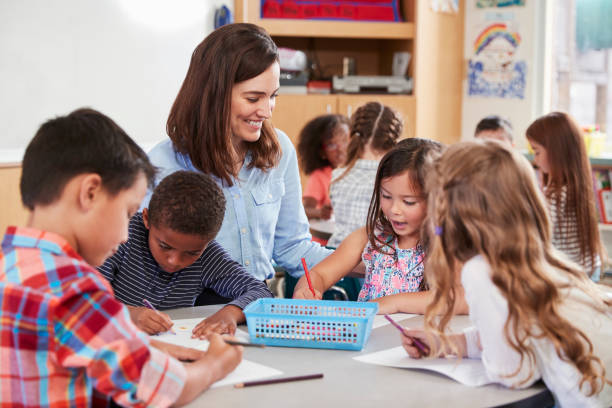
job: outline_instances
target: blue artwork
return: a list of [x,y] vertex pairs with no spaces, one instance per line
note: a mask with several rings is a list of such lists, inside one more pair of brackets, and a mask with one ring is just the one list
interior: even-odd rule
[[479,34],[474,42],[474,56],[469,60],[468,75],[468,96],[475,96],[524,99],[525,95],[526,75],[526,62],[522,60],[518,61],[515,59],[517,50],[521,42],[521,38],[518,32],[512,30],[504,22],[496,22],[485,27]]
[[469,86],[468,95],[473,96],[508,98],[512,98],[525,99],[526,64],[524,61],[516,62],[509,73],[510,75],[503,81],[492,81],[487,79],[484,73],[484,64],[480,61],[469,61],[469,68],[468,78]]

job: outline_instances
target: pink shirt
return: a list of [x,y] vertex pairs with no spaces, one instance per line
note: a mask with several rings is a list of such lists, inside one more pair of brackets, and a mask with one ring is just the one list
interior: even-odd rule
[[312,172],[308,179],[303,195],[303,197],[311,197],[315,199],[317,203],[317,208],[331,204],[329,193],[332,171],[333,170],[331,166],[326,166]]

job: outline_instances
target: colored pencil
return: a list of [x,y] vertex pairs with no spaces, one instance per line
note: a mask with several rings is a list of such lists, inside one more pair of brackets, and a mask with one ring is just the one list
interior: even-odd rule
[[238,383],[233,386],[236,388],[241,388],[260,385],[264,385],[281,383],[306,380],[322,378],[324,377],[323,373],[319,373],[317,374],[306,375],[300,376],[288,377],[278,378],[266,380],[252,381],[248,382]]
[[313,287],[311,281],[308,268],[306,262],[304,258],[301,258],[302,265],[305,272],[305,276],[306,276],[310,291],[312,292],[314,298],[315,297],[316,299],[316,295]]
[[248,347],[264,348],[265,346],[264,344],[260,344],[247,342],[238,341],[236,340],[224,339],[225,344],[234,345]]
[[389,315],[385,314],[384,317],[405,336],[410,338],[414,344],[424,355],[428,355],[429,354],[428,347],[417,338],[406,334],[403,327],[393,320]]
[[[142,301],[145,306],[146,307],[154,311],[159,315],[160,314],[158,310],[146,299],[142,299],[144,300]],[[168,331],[173,334],[176,335],[176,332],[175,332],[170,328]]]

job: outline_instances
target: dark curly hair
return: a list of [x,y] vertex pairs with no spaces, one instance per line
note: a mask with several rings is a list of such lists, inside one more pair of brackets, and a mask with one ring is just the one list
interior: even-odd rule
[[396,112],[389,107],[378,102],[368,102],[357,109],[351,118],[350,137],[346,162],[343,174],[333,181],[336,182],[343,178],[353,167],[357,161],[363,155],[366,145],[377,151],[386,152],[394,147],[402,132],[403,126],[402,120]]
[[316,170],[330,165],[329,159],[321,157],[321,151],[323,142],[332,138],[335,129],[339,126],[343,124],[349,125],[349,120],[344,115],[332,114],[318,116],[308,122],[300,132],[297,150],[300,162],[300,167],[303,172],[308,175]]
[[177,171],[164,178],[154,190],[148,207],[149,219],[150,224],[156,226],[163,226],[178,232],[188,234],[196,234],[203,237],[214,238],[220,229],[224,216],[226,200],[221,189],[210,176],[199,172]]

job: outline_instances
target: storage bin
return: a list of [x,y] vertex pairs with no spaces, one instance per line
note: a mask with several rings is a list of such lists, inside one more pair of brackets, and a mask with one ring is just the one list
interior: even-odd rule
[[356,350],[361,350],[368,340],[372,327],[374,317],[378,309],[378,303],[362,302],[310,300],[263,298],[250,303],[244,310],[251,342],[273,346],[318,348]]

